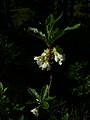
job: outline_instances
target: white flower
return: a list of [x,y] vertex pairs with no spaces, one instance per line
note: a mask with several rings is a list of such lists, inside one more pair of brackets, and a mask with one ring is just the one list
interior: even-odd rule
[[38,108],[35,108],[30,111],[34,114],[34,115],[38,117],[39,115],[39,113]]
[[62,61],[59,61],[59,65],[62,65]]
[[40,58],[36,56],[35,58],[34,56],[34,60],[38,60]]
[[46,68],[47,71],[50,70],[51,66],[49,64],[49,56],[48,58],[49,54],[49,49],[48,49],[44,50],[44,52],[40,55],[42,56],[38,56],[34,57],[34,60],[36,60],[36,62],[39,66],[39,68],[42,68],[40,69],[45,70]]
[[63,61],[63,59],[62,55],[57,52],[54,58],[57,63],[59,60]]
[[59,65],[62,65],[62,60],[63,62],[65,58],[63,54],[59,54],[56,49],[57,48],[53,48],[54,58],[55,61],[59,63]]
[[43,64],[43,58],[42,60],[41,56],[36,57],[38,56],[34,57],[34,60],[36,60],[36,63],[39,65]]
[[46,56],[48,55],[44,52],[40,55],[42,56]]
[[61,66],[62,64],[63,59],[64,61],[63,55],[62,55],[58,53],[57,53],[54,58],[54,60],[60,64]]
[[[55,62],[58,62],[59,63],[59,65],[62,65],[62,61],[64,61],[65,56],[63,54],[60,54],[57,51],[55,47],[51,50],[51,52],[50,51],[49,49],[44,50],[44,52],[41,54],[41,56],[36,56],[36,57],[34,57],[34,60],[36,60],[36,63],[39,65],[39,68],[41,68],[42,70],[45,70],[46,69],[47,71],[51,69],[51,67],[50,64],[49,64],[50,62],[49,62],[49,59],[54,59],[55,60]],[[49,58],[51,56],[51,58]],[[52,53],[50,54],[50,53]]]
[[50,66],[48,61],[45,62],[38,67],[42,68],[42,70],[48,69],[47,70],[47,71],[50,70],[51,66]]

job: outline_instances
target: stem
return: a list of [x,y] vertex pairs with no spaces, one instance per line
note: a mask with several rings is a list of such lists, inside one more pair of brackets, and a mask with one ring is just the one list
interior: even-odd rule
[[49,86],[48,97],[50,95],[52,82],[53,81],[52,76],[52,69],[50,72],[50,79]]
[[[48,97],[50,95],[52,82],[52,67],[50,71],[50,77],[49,86]],[[51,47],[52,46],[48,45],[49,51],[49,64],[51,61],[51,56],[52,58],[51,53],[52,55],[51,51]]]

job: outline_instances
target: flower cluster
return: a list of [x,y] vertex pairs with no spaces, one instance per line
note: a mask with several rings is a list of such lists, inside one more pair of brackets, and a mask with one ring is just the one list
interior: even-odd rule
[[[54,47],[53,49],[51,49],[51,53],[50,53],[50,50],[48,48],[46,50],[44,50],[44,52],[41,54],[41,56],[36,56],[36,57],[34,57],[34,60],[36,60],[36,63],[39,65],[39,68],[41,68],[42,70],[45,70],[46,69],[47,71],[51,69],[51,66],[50,66],[50,61],[49,61],[50,59],[54,59],[55,60],[55,62],[58,62],[59,63],[59,65],[62,65],[62,61],[64,61],[65,58],[64,55],[57,52],[56,48]],[[50,54],[52,54],[50,55]],[[50,57],[51,57],[51,58]]]
[[62,65],[62,61],[64,61],[65,57],[65,55],[61,54],[58,53],[55,47],[53,49],[54,56],[54,60],[60,64],[58,65]]
[[34,57],[34,60],[36,60],[36,63],[40,66],[38,67],[42,68],[42,70],[48,69],[47,70],[47,71],[50,70],[51,66],[49,64],[49,49],[48,49],[44,50],[44,52],[40,55],[42,56],[38,56]]

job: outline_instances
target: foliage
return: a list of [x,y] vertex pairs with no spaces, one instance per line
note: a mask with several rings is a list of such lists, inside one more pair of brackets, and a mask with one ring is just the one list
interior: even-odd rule
[[61,15],[56,19],[55,20],[53,14],[50,14],[46,19],[45,24],[46,30],[46,34],[36,28],[28,27],[28,31],[27,29],[23,29],[25,30],[36,37],[42,40],[46,43],[47,46],[51,46],[54,42],[67,32],[67,31],[79,28],[80,26],[80,24],[76,24],[76,25],[69,27],[64,28],[66,29],[60,30],[59,28],[55,28],[55,25],[58,20],[62,17],[63,13],[61,13]]
[[[48,95],[49,90],[49,86],[47,85],[46,85],[41,89],[41,93],[39,94],[37,93],[35,89],[29,88],[28,89],[29,94],[30,94],[36,99],[33,101],[28,101],[27,104],[30,104],[37,103],[38,106],[36,107],[37,109],[37,111],[38,113],[34,115],[38,116],[39,114],[39,109],[40,107],[44,109],[49,109],[49,105],[48,101],[52,100],[56,97],[52,97]],[[33,113],[34,113],[32,110],[30,111]],[[34,109],[35,109],[35,108],[34,107]]]
[[88,105],[88,104],[84,102],[83,104],[80,100],[80,103],[76,104],[78,105],[74,105],[70,106],[70,113],[69,114],[70,120],[89,120],[89,110],[87,109]]
[[[42,0],[38,1],[36,0],[31,2],[38,3],[38,4],[32,4],[30,1],[20,1],[10,0],[12,1],[1,1],[0,8],[1,17],[0,21],[1,25],[4,29],[8,27],[8,29],[12,28],[17,29],[25,26],[25,30],[32,35],[39,39],[43,40],[47,47],[51,47],[55,41],[62,37],[67,31],[72,30],[77,28],[81,25],[79,24],[75,25],[71,27],[67,27],[63,29],[57,27],[57,22],[63,19],[61,19],[63,14],[64,15],[65,18],[67,17],[69,18],[64,19],[65,24],[67,24],[67,19],[72,26],[72,24],[73,20],[75,23],[79,20],[77,18],[78,16],[80,22],[84,21],[90,17],[90,15],[88,11],[89,9],[88,5],[90,6],[87,0],[86,3],[85,0],[83,2],[79,0],[79,1],[75,0],[74,2],[70,1],[66,1],[65,7],[62,8],[65,2],[63,1],[56,0],[47,2],[45,1],[42,2]],[[55,102],[55,101],[54,97],[49,97],[49,92],[50,86],[46,85],[42,89],[40,94],[38,94],[36,90],[32,88],[28,88],[29,93],[33,96],[35,100],[33,101],[28,101],[28,104],[34,104],[38,106],[34,109],[32,109],[32,112],[36,112],[35,114],[38,116],[38,109],[41,108],[44,110],[44,112],[39,111],[39,114],[44,114],[44,118],[45,116],[45,110],[49,116],[49,120],[59,120],[57,119],[66,120],[70,119],[73,120],[80,120],[84,119],[85,120],[89,118],[87,116],[88,110],[86,110],[86,103],[80,106],[78,105],[73,106],[67,105],[60,101]],[[68,78],[73,81],[74,81],[75,84],[73,85],[72,94],[76,94],[80,97],[83,95],[89,95],[90,93],[90,78],[89,74],[88,76],[84,74],[84,69],[87,64],[87,62],[83,62],[83,63],[76,62],[75,64],[70,64],[68,72]],[[3,68],[1,68],[4,64],[5,69],[7,69],[5,65],[10,64],[18,62],[16,61],[17,57],[21,54],[18,49],[15,45],[13,41],[9,41],[9,37],[0,34],[0,76],[0,78],[2,73],[1,72]],[[0,114],[1,120],[4,119],[14,120],[18,113],[22,111],[19,105],[11,101],[7,95],[6,94],[7,90],[8,89],[3,87],[2,83],[0,83]],[[47,18],[44,25],[45,25],[45,30],[43,30],[39,29],[43,26],[43,23],[38,24],[42,26],[38,27],[37,26],[39,25],[36,25],[38,22],[37,18],[41,19],[38,21],[42,21],[43,17],[46,14],[50,12],[51,8],[54,9],[55,12],[54,12],[57,17],[58,15],[56,14],[61,12],[58,9],[58,8],[64,11],[56,20],[53,15],[54,14],[50,14]],[[41,5],[39,9],[41,13],[42,12],[41,16],[36,17],[35,11],[34,11],[36,7],[38,13],[38,5],[39,3]],[[27,9],[24,4],[24,3],[29,5],[30,4],[35,7],[32,10],[29,6]],[[20,116],[20,114],[17,119],[20,118],[19,120],[23,120],[26,119],[24,115]],[[9,6],[10,4],[9,2],[13,3],[12,4],[12,8],[14,5],[14,9],[10,10]],[[32,22],[34,24],[35,28],[31,27],[26,28],[27,26],[31,26]],[[15,3],[18,3],[19,7],[17,9]],[[47,7],[44,7],[43,8],[44,3],[48,5]],[[57,62],[59,58],[55,56],[56,60]],[[21,7],[20,3],[21,5],[22,3],[24,7]],[[45,8],[45,12],[41,9]],[[4,77],[6,75],[5,71],[4,73]],[[12,17],[11,21],[10,21],[10,17]],[[36,19],[36,23],[33,21]],[[9,23],[12,21],[13,23],[14,24]],[[0,26],[0,31],[2,32],[1,28]],[[48,2],[49,3],[51,4],[49,6]],[[52,7],[51,3],[52,4],[54,5]],[[84,2],[87,4],[83,4]],[[68,13],[68,16],[66,16]],[[89,24],[86,25],[89,26]],[[71,11],[74,10],[73,12]],[[28,61],[27,64],[28,66]],[[71,85],[70,88],[72,87]]]
[[18,8],[20,9],[15,9],[11,10],[12,16],[12,20],[15,28],[18,28],[23,25],[24,25],[25,27],[26,23],[28,23],[29,19],[32,23],[33,21],[33,16],[35,15],[33,11],[31,10],[29,9],[31,8]]
[[1,58],[3,58],[4,65],[5,64],[11,63],[16,61],[15,60],[20,54],[19,50],[17,46],[15,46],[15,44],[9,40],[8,36],[3,36],[1,33],[0,36],[0,46],[1,44],[0,50]]
[[[66,31],[72,30],[77,28],[81,25],[79,24],[77,24],[71,27],[67,27],[63,30],[59,30],[61,29],[55,27],[56,22],[61,18],[63,13],[61,13],[60,17],[55,20],[53,14],[50,14],[47,18],[45,22],[46,32],[47,33],[44,33],[36,28],[28,27],[28,30],[25,29],[23,30],[30,31],[30,35],[31,34],[40,39],[44,41],[46,44],[48,48],[49,49],[45,50],[44,51],[41,55],[41,56],[33,58],[35,59],[33,60],[37,60],[37,64],[41,66],[39,67],[44,66],[45,69],[47,64],[48,65],[51,61],[50,61],[52,58],[52,52],[51,45],[58,39],[63,35],[67,32]],[[52,79],[52,74],[50,74],[50,85],[48,86],[49,85],[45,85],[42,89],[40,94],[37,93],[35,89],[29,88],[28,89],[29,93],[35,98],[35,101],[30,101],[28,102],[29,104],[36,103],[39,105],[30,111],[34,114],[34,115],[38,117],[39,115],[39,108],[46,109],[47,111],[48,112],[49,112],[49,108],[50,108],[48,101],[51,100],[53,100],[53,97],[50,97],[49,95]],[[58,60],[62,59],[61,55],[57,52],[56,48],[53,49],[55,56],[55,61],[58,62]],[[67,111],[62,117],[62,120],[68,120],[69,118]],[[53,120],[57,120],[57,119],[54,115],[53,113],[50,117]],[[44,64],[44,58],[45,56],[45,60],[49,59],[48,62],[49,63]],[[61,61],[60,64],[61,66]],[[49,70],[51,70],[50,68]]]
[[[56,100],[55,97],[48,96],[48,93],[49,89],[48,85],[46,85],[41,89],[41,93],[39,95],[36,91],[36,90],[29,87],[28,90],[29,94],[31,94],[31,96],[36,100],[32,101],[30,100],[26,103],[29,104],[36,104],[37,107],[36,107],[30,111],[34,114],[34,115],[38,117],[39,115],[42,119],[44,117],[42,117],[43,115],[47,116],[47,119],[50,120],[58,120],[58,118],[62,120],[68,120],[69,118],[68,112],[67,110],[66,103],[65,101],[61,99],[60,101]],[[46,112],[44,111],[42,110],[46,110]],[[45,116],[44,118],[46,118]],[[44,114],[45,113],[47,114]]]
[[17,114],[17,119],[19,119],[19,117],[24,108],[25,107],[20,107],[20,105],[10,101],[9,97],[6,95],[6,92],[8,88],[4,88],[3,84],[2,83],[1,81],[0,84],[0,120],[6,120],[4,119],[9,120],[15,120],[13,119],[17,120],[15,119]]
[[68,78],[76,82],[77,83],[76,88],[74,85],[73,92],[72,91],[73,95],[75,93],[80,96],[80,95],[87,94],[88,94],[90,90],[89,85],[90,87],[90,81],[89,76],[88,78],[86,74],[86,77],[84,72],[86,65],[87,67],[88,62],[75,62],[75,63],[70,65],[68,69]]
[[[47,47],[51,47],[52,44],[63,35],[68,31],[71,30],[78,28],[81,25],[79,24],[75,25],[71,27],[67,27],[62,30],[60,27],[60,29],[56,27],[56,22],[62,17],[63,13],[61,13],[61,14],[56,20],[53,15],[54,14],[50,14],[47,18],[45,22],[45,30],[44,32],[38,29],[39,28],[27,27],[29,28],[24,30],[28,31],[31,34],[40,39],[44,41],[45,44],[46,42]],[[37,116],[39,115],[39,108],[41,108],[45,110],[49,113],[50,113],[50,117],[49,119],[53,120],[57,120],[57,115],[56,117],[55,111],[55,109],[57,113],[62,107],[62,109],[64,108],[63,106],[59,106],[60,108],[58,109],[54,107],[53,110],[50,108],[54,106],[49,103],[54,100],[55,100],[54,97],[50,97],[49,94],[50,86],[46,85],[45,85],[41,91],[41,92],[39,95],[36,90],[32,88],[28,88],[29,93],[36,99],[33,101],[28,101],[27,104],[37,104],[37,107],[36,107],[30,111],[33,113]],[[89,77],[84,77],[81,71],[83,65],[76,63],[76,67],[70,66],[68,77],[69,75],[70,79],[75,79],[78,83],[77,88],[73,88],[73,92],[76,92],[77,90],[77,93],[79,96],[84,93],[88,92],[89,94],[90,88],[90,81]],[[23,8],[19,9],[15,9],[11,10],[13,23],[14,23],[14,27],[18,28],[21,26],[26,24],[34,14],[35,13],[29,10],[31,9],[26,8]],[[5,64],[10,63],[11,63],[12,60],[16,60],[14,59],[20,54],[15,48],[13,43],[12,42],[8,42],[7,38],[5,38],[6,40],[0,42],[1,46],[1,47],[0,51],[4,53],[5,57]],[[19,111],[20,110],[19,106],[12,103],[11,102],[10,108],[10,110],[7,104],[9,104],[10,102],[9,98],[7,96],[3,96],[5,94],[1,95],[1,102],[5,105],[6,109],[4,109],[2,105],[1,109],[7,110],[2,114],[7,114],[3,116],[8,116],[9,118],[11,110],[13,111],[14,110],[13,107],[14,107],[16,111],[17,107]],[[65,111],[60,111],[58,112],[62,113],[61,118],[62,120],[66,120],[70,119],[70,115],[67,110]],[[24,116],[23,114],[19,120],[25,120]],[[75,109],[75,115],[78,111],[78,109]],[[84,84],[85,85],[81,85],[81,80]],[[79,119],[77,116],[76,119]],[[4,101],[5,103],[2,102]],[[5,97],[5,99],[3,98]],[[12,119],[11,117],[10,119]],[[2,37],[1,38],[2,40]]]

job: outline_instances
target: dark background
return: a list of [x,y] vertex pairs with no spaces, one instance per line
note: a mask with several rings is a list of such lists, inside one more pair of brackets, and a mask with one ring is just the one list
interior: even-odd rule
[[90,1],[88,0],[54,0],[48,0],[50,1],[42,0],[31,0],[33,1],[27,0],[1,0],[0,3],[0,81],[2,81],[3,82],[5,86],[9,86],[8,93],[12,100],[15,100],[19,102],[23,102],[27,101],[28,97],[27,87],[29,86],[35,88],[38,92],[49,80],[49,72],[40,70],[36,64],[35,62],[34,64],[33,56],[41,55],[42,51],[46,48],[46,46],[44,42],[34,37],[25,31],[24,28],[31,27],[35,27],[39,29],[44,31],[45,26],[44,24],[45,20],[50,13],[52,13],[56,19],[59,16],[63,10],[63,14],[62,19],[58,21],[57,26],[61,29],[65,28],[65,27],[74,25],[78,23],[82,23],[79,29],[68,32],[54,43],[53,46],[60,45],[63,49],[63,51],[66,55],[66,59],[61,66],[54,64],[53,69],[53,77],[52,94],[58,95],[56,96],[59,97],[64,97],[67,99],[72,93],[72,88],[74,88],[77,83],[74,79],[72,81],[68,76],[68,67],[76,62],[88,62],[87,66],[84,68],[83,73],[85,77],[90,74],[90,53],[89,55],[90,49],[90,15]]

